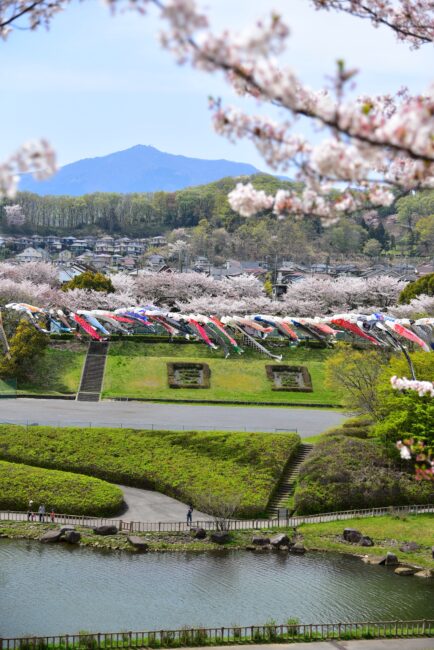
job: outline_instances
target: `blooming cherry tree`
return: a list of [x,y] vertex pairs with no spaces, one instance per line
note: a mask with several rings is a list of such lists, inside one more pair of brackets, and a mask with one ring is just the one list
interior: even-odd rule
[[6,217],[6,222],[8,226],[21,226],[25,224],[26,218],[23,211],[21,206],[17,204],[13,204],[15,205],[5,206],[4,209]]

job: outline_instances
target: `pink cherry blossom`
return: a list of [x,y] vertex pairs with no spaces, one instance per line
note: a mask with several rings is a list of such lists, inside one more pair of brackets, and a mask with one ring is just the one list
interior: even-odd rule
[[429,381],[409,380],[405,377],[401,378],[394,376],[391,379],[391,384],[393,388],[400,391],[404,391],[409,390],[417,392],[420,397],[427,396],[434,397],[434,383]]

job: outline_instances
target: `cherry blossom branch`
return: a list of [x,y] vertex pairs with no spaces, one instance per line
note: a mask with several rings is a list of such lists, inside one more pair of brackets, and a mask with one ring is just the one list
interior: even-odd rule
[[[434,187],[434,88],[425,96],[410,97],[403,91],[395,97],[362,97],[355,101],[345,102],[344,95],[348,83],[356,73],[339,61],[334,81],[335,99],[329,91],[315,92],[303,85],[292,70],[278,66],[274,58],[283,51],[289,30],[278,15],[273,14],[266,20],[260,21],[250,30],[237,34],[225,30],[220,36],[211,33],[207,17],[198,11],[194,0],[148,0],[157,7],[169,27],[161,36],[162,45],[173,53],[179,63],[188,63],[207,72],[223,71],[227,79],[239,94],[253,95],[259,102],[266,102],[290,112],[293,118],[306,117],[331,132],[331,136],[315,147],[299,137],[287,134],[293,125],[287,122],[279,125],[264,118],[253,118],[233,109],[223,109],[218,101],[211,102],[216,130],[233,140],[243,137],[250,137],[269,165],[276,169],[298,168],[297,179],[306,184],[306,194],[298,205],[294,194],[281,193],[273,202],[263,194],[256,194],[258,209],[277,204],[300,213],[317,214],[327,219],[364,204],[389,205],[395,197],[380,186],[387,185],[398,188],[402,193],[419,187]],[[243,191],[239,186],[232,201],[233,207],[243,199],[241,214],[253,213],[253,187]],[[331,192],[330,183],[335,183],[334,190],[341,194],[340,200],[329,202],[324,198]],[[355,200],[355,192],[367,191],[367,198]],[[343,190],[338,184],[343,182],[349,185]]]
[[33,141],[26,143],[7,160],[0,164],[0,197],[6,196],[10,198],[14,196],[16,192],[19,178],[19,174],[29,172],[33,174],[37,179],[45,179],[56,171],[56,160],[55,153],[48,142],[43,139],[37,141]]
[[393,30],[396,34],[399,40],[408,41],[415,48],[434,41],[434,2],[422,0],[416,2],[408,0],[399,0],[395,2],[384,0],[311,0],[317,9],[335,10],[344,12],[357,17],[370,20],[374,26],[383,25]]
[[11,26],[23,16],[27,16],[29,20],[29,28],[33,30],[42,24],[48,26],[53,16],[63,9],[63,5],[67,4],[71,0],[1,0],[0,5],[0,35],[4,40],[12,30]]

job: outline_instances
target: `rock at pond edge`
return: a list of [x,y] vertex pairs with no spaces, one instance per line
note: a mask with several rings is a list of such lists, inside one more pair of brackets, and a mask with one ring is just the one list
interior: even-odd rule
[[345,528],[343,532],[343,537],[345,541],[352,543],[359,543],[363,537],[363,536],[361,532],[354,529],[349,528]]
[[413,567],[405,566],[398,566],[394,571],[395,574],[403,576],[410,576],[414,575],[417,571],[418,570]]
[[307,551],[306,550],[304,546],[301,542],[296,542],[296,543],[292,545],[289,549],[289,552],[295,554],[303,554]]
[[117,526],[113,525],[103,525],[95,527],[94,526],[93,530],[96,535],[116,535],[118,532]]
[[211,535],[211,541],[218,544],[224,544],[230,541],[230,535],[229,531],[214,531]]
[[61,530],[49,530],[40,537],[40,541],[43,543],[52,543],[59,542],[62,536],[62,534]]
[[63,541],[70,544],[75,544],[79,543],[81,539],[81,534],[77,531],[73,530],[69,530],[64,533],[62,540]]
[[406,542],[399,547],[400,551],[405,552],[411,552],[416,551],[420,549],[420,545],[415,542]]
[[290,542],[288,536],[283,533],[279,533],[275,535],[273,535],[270,539],[270,543],[273,547],[277,547],[277,548],[283,545],[288,546],[289,546]]
[[434,570],[430,569],[424,569],[418,571],[414,574],[416,577],[423,578],[434,578]]
[[148,549],[150,545],[141,537],[132,535],[127,537],[128,542],[137,549],[140,550],[144,551]]
[[387,552],[386,556],[382,558],[382,559],[379,563],[380,565],[391,566],[395,566],[399,565],[399,561],[397,557],[394,553],[388,552]]
[[265,546],[270,544],[270,538],[268,537],[263,536],[259,535],[255,535],[252,537],[252,541],[251,543],[256,546]]

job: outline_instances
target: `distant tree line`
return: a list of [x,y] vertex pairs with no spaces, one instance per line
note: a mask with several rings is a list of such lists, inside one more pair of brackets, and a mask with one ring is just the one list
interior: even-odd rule
[[[400,199],[392,206],[374,211],[353,213],[328,227],[316,216],[280,220],[269,210],[248,219],[241,217],[230,208],[227,195],[238,179],[226,178],[211,184],[189,188],[172,193],[162,192],[135,194],[98,193],[78,197],[66,196],[40,196],[29,193],[20,193],[13,202],[20,207],[20,219],[11,220],[11,202],[6,199],[0,212],[0,232],[15,234],[70,235],[81,236],[106,233],[119,236],[145,237],[168,232],[171,243],[184,242],[184,246],[178,249],[178,260],[188,262],[192,256],[203,255],[215,264],[230,257],[238,259],[263,259],[268,256],[272,258],[288,258],[301,262],[320,261],[362,255],[374,260],[389,250],[398,250],[404,254],[428,256],[434,252],[434,191],[424,191]],[[248,177],[258,190],[272,192],[283,184],[294,189],[295,184],[263,174]],[[391,215],[396,215],[392,229],[385,221]]]
[[[149,236],[180,227],[192,227],[197,225],[202,218],[217,226],[222,225],[231,228],[243,222],[242,218],[231,210],[226,196],[236,183],[236,179],[227,178],[210,184],[189,188],[175,192],[136,193],[128,194],[106,193],[96,193],[80,196],[42,196],[25,192],[20,193],[13,199],[13,203],[20,205],[25,216],[25,224],[10,227],[5,210],[11,201],[6,199],[3,204],[1,223],[3,232],[16,232],[46,234],[70,233],[75,234],[106,232],[113,234],[123,234],[136,237]],[[272,191],[283,183],[277,179],[267,175],[257,175],[253,181],[258,188]],[[283,185],[293,186],[289,181]]]

